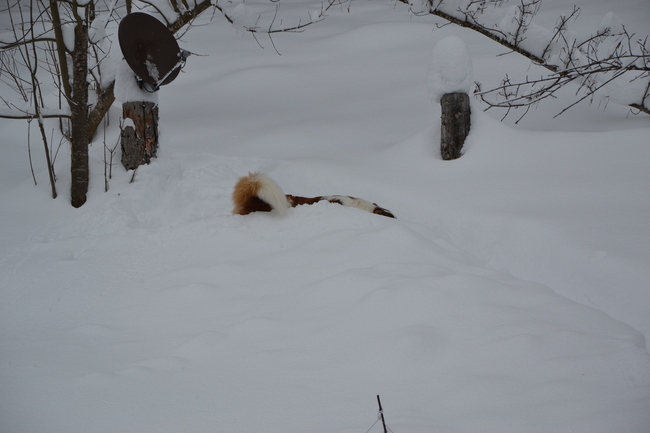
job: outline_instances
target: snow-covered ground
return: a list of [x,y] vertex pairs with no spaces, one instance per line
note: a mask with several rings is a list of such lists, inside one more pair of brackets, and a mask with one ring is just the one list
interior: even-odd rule
[[[463,158],[449,163],[439,157],[439,108],[429,100],[428,66],[434,44],[447,36],[458,36],[466,42],[477,81],[496,84],[504,71],[524,75],[532,71],[530,64],[479,35],[451,26],[433,30],[438,18],[411,16],[402,3],[358,0],[330,11],[328,19],[298,34],[279,34],[270,39],[238,33],[221,17],[207,15],[181,40],[181,47],[207,57],[191,57],[182,75],[159,92],[162,137],[158,160],[133,175],[116,166],[108,193],[103,192],[102,136],[92,146],[90,201],[78,210],[69,205],[68,149],[62,149],[57,160],[59,199],[51,200],[36,130],[32,125],[32,149],[39,186],[34,186],[28,164],[25,122],[1,120],[0,184],[0,433],[234,432],[379,432],[376,395],[381,395],[387,423],[393,432],[646,433],[650,430],[650,359],[645,342],[650,333],[650,121],[647,116],[629,116],[627,107],[582,105],[552,119],[572,98],[572,89],[515,124],[475,104],[472,129]],[[237,179],[251,170],[268,173],[289,193],[302,195],[347,194],[363,197],[393,211],[395,220],[327,203],[290,209],[283,218],[273,214],[231,215],[231,191]],[[650,19],[648,0],[624,0],[614,10],[633,31],[642,32]],[[600,22],[612,2],[582,0],[581,32]],[[538,19],[545,25],[571,6],[545,0]],[[118,103],[105,139],[111,147],[117,140]]]

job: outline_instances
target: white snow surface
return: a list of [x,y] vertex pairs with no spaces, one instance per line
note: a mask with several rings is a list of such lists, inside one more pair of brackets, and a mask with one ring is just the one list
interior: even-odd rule
[[434,102],[439,102],[443,95],[449,93],[465,93],[470,94],[474,86],[474,73],[471,58],[466,44],[463,39],[454,35],[445,37],[436,43],[432,51],[429,67],[428,86],[429,84],[429,97]]
[[[115,85],[114,95],[118,104],[131,101],[144,101],[158,103],[159,101],[159,95],[157,92],[153,93],[140,88],[135,74],[124,59],[115,58],[114,63],[116,64]],[[154,75],[158,76],[158,71],[156,70]],[[149,69],[150,74],[153,72]]]
[[[650,121],[619,106],[580,105],[556,119],[551,118],[574,96],[571,88],[515,125],[474,105],[472,129],[462,159],[447,163],[438,154],[440,108],[427,98],[428,61],[434,45],[448,35],[465,39],[477,79],[498,84],[503,72],[528,75],[534,67],[480,35],[450,25],[433,31],[437,18],[410,16],[406,6],[386,1],[358,2],[328,12],[328,18],[300,33],[275,34],[271,40],[238,33],[222,17],[205,14],[183,38],[182,47],[209,57],[192,56],[181,75],[158,93],[162,135],[158,159],[135,174],[115,165],[109,191],[104,193],[103,132],[91,146],[91,185],[88,202],[78,210],[69,206],[69,150],[63,145],[56,160],[60,198],[50,199],[41,146],[31,142],[37,187],[29,170],[25,123],[1,119],[0,193],[0,432],[15,433],[379,432],[376,395],[381,395],[387,425],[394,433],[647,433],[650,428],[650,361],[645,340],[650,334],[650,169]],[[344,194],[362,197],[394,212],[396,220],[328,203],[290,208],[284,216],[264,213],[233,217],[230,195],[236,180],[250,171],[265,171],[288,193],[300,195]],[[649,11],[646,1],[622,0],[615,13],[633,29]],[[110,148],[118,141],[120,106],[116,103],[105,141]],[[298,21],[306,5],[283,3],[284,22]],[[568,6],[556,0],[539,12],[547,22]],[[586,20],[591,6],[606,14],[609,2],[581,0]]]

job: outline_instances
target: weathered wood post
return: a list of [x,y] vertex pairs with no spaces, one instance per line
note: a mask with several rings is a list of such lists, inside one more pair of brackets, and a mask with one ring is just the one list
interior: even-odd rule
[[160,21],[146,13],[136,12],[127,15],[120,23],[118,34],[121,49],[125,59],[116,78],[116,99],[123,101],[123,120],[121,136],[122,164],[128,170],[135,169],[141,165],[150,163],[156,156],[158,147],[158,105],[157,92],[162,85],[168,84],[176,78],[190,53],[180,48],[171,31]]
[[444,94],[441,98],[441,139],[440,143],[442,160],[451,160],[460,158],[463,145],[470,130],[471,118],[471,112],[468,93],[455,92]]
[[473,77],[473,69],[467,46],[461,38],[454,36],[442,38],[434,47],[430,61],[428,82],[429,88],[429,95],[432,101],[441,103],[441,125],[440,148],[442,160],[453,160],[461,157],[463,153],[463,146],[470,130],[471,122],[471,115],[470,102],[468,94],[474,84]]
[[141,165],[150,163],[152,159],[156,157],[158,146],[158,107],[157,103],[150,101],[128,101],[123,103],[123,116],[124,122],[121,133],[121,148],[122,152],[121,161],[126,170],[130,170],[135,169]]

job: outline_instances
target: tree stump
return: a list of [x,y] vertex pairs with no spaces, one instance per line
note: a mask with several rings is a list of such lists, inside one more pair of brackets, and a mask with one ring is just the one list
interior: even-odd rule
[[127,102],[123,104],[123,119],[131,119],[134,126],[128,125],[123,128],[121,134],[121,146],[122,154],[121,161],[126,170],[130,170],[135,169],[143,164],[149,164],[152,158],[156,157],[158,145],[158,107],[156,103],[146,101],[140,101],[136,102]]
[[441,106],[442,110],[441,119],[441,155],[443,160],[451,160],[459,158],[462,154],[461,151],[467,136],[470,130],[471,116],[469,100],[469,96],[465,93],[449,93],[443,95],[441,99]]

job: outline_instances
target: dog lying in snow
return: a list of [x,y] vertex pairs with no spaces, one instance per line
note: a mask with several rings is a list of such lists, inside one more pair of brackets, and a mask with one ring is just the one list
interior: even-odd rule
[[395,218],[391,212],[375,204],[359,198],[338,195],[326,196],[321,196],[310,198],[285,194],[277,183],[262,173],[249,173],[248,176],[240,178],[234,189],[233,196],[234,207],[233,214],[246,215],[255,211],[268,212],[274,210],[282,214],[290,207],[294,207],[305,204],[310,205],[322,201],[339,204],[344,206],[353,207],[386,217]]

